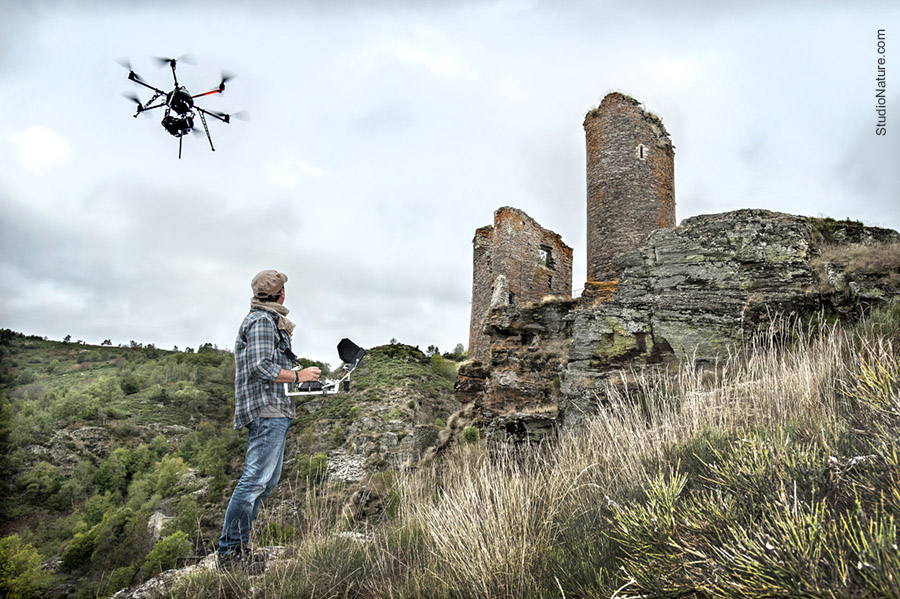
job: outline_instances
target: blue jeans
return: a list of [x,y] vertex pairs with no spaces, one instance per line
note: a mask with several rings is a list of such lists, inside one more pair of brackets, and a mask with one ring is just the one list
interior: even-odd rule
[[249,533],[263,500],[271,494],[280,477],[282,468],[285,444],[288,429],[293,421],[289,418],[256,418],[248,426],[248,438],[245,463],[242,475],[233,493],[227,508],[222,532],[218,546],[218,554],[240,553],[246,550],[249,544]]

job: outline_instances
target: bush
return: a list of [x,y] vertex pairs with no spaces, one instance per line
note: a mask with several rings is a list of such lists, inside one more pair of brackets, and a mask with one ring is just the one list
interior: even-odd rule
[[167,455],[163,457],[156,467],[156,492],[163,497],[169,496],[173,491],[175,486],[182,476],[186,473],[188,469],[181,457],[172,457]]
[[331,443],[335,446],[339,446],[343,443],[345,439],[345,435],[343,430],[339,423],[334,423],[331,428],[329,438],[330,436]]
[[475,443],[480,439],[480,435],[479,431],[476,427],[472,426],[467,426],[462,432],[462,438],[463,442],[468,443]]
[[457,364],[451,361],[446,360],[438,354],[435,354],[430,357],[432,368],[436,374],[448,380],[455,381],[457,377]]
[[14,535],[0,539],[0,596],[5,597],[24,599],[36,598],[41,596],[41,589],[49,583],[49,574],[41,569],[41,556],[32,545],[23,543],[18,535]]
[[176,567],[178,560],[184,558],[190,553],[192,545],[187,534],[183,531],[178,531],[157,542],[145,559],[142,571],[145,578],[150,577],[163,571]]
[[72,572],[88,561],[93,553],[95,546],[95,540],[93,535],[89,531],[84,533],[76,533],[63,552],[61,558],[61,569],[65,572]]
[[287,545],[293,543],[296,539],[298,535],[294,527],[289,524],[279,525],[279,523],[272,521],[266,525],[260,535],[260,545]]
[[122,391],[127,395],[131,395],[140,392],[140,386],[136,378],[131,374],[125,374],[120,380],[119,384]]
[[200,521],[202,513],[200,508],[195,500],[189,496],[184,496],[178,502],[176,508],[177,516],[165,524],[164,533],[171,534],[177,531],[182,531],[189,534],[196,531],[200,525]]
[[41,461],[34,465],[31,471],[24,475],[22,479],[22,484],[25,489],[26,496],[30,501],[44,505],[54,495],[58,492],[63,481],[63,477],[58,471],[56,467],[47,462]]
[[103,595],[111,595],[120,590],[130,585],[134,576],[136,568],[132,565],[116,568],[110,576],[103,587]]
[[327,473],[327,454],[319,452],[312,455],[303,456],[297,460],[297,477],[303,480],[307,480],[312,484],[323,481]]

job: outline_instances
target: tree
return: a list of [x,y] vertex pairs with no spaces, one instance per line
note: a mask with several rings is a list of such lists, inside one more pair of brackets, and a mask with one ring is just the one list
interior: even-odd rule
[[61,569],[65,572],[71,572],[78,568],[89,560],[95,548],[95,540],[93,535],[89,532],[75,534],[61,555]]
[[192,546],[187,533],[179,530],[157,542],[147,556],[142,569],[146,578],[166,570],[174,568],[179,560],[187,556],[190,552]]
[[63,338],[63,342],[65,343],[69,343],[71,340],[71,336],[72,335],[68,334]]
[[111,346],[112,344],[111,339],[105,339],[101,344],[101,346]]
[[37,550],[31,545],[22,543],[18,533],[0,540],[0,596],[4,597],[28,599],[42,596],[41,589],[50,582],[50,573],[41,569],[41,557]]
[[458,343],[455,348],[453,352],[445,353],[441,355],[446,359],[451,360],[456,362],[460,362],[466,359],[467,353],[465,348],[462,343]]
[[119,383],[122,391],[127,395],[131,395],[140,391],[140,385],[134,375],[129,373],[122,376]]

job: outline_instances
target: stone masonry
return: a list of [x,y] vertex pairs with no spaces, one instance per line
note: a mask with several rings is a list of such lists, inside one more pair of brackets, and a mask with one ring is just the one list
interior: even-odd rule
[[674,173],[674,147],[659,117],[644,110],[637,100],[619,93],[611,93],[606,96],[598,107],[587,114],[585,119],[587,179],[587,256],[588,260],[586,293],[590,293],[596,283],[619,280],[623,269],[614,262],[615,257],[636,250],[642,246],[648,234],[657,229],[675,226]]
[[613,92],[586,116],[588,281],[580,298],[571,298],[572,250],[518,209],[502,208],[495,213],[494,225],[477,230],[474,241],[474,271],[469,360],[461,365],[456,386],[461,422],[478,426],[488,440],[538,441],[578,421],[603,401],[600,393],[605,384],[619,384],[631,369],[661,369],[680,360],[714,363],[780,315],[853,319],[868,309],[900,297],[900,271],[894,265],[881,272],[855,265],[848,255],[897,255],[900,233],[847,221],[839,222],[753,209],[690,218],[675,227],[674,148],[660,120],[627,96]]
[[572,297],[572,249],[564,243],[559,235],[542,227],[521,210],[504,206],[494,213],[494,225],[477,229],[473,242],[473,292],[468,355],[471,359],[485,361],[489,354],[489,340],[484,330],[485,318],[492,305],[520,305],[539,301],[548,296]]
[[584,298],[556,299],[521,306],[500,305],[490,308],[484,326],[490,342],[487,360],[466,362],[460,367],[456,397],[490,441],[539,441],[562,427],[573,426],[603,402],[602,390],[606,384],[621,385],[633,370],[653,371],[684,360],[713,364],[780,316],[854,320],[874,306],[883,305],[900,296],[900,269],[880,271],[851,261],[849,256],[870,253],[872,257],[900,251],[900,234],[891,230],[761,210],[747,209],[688,218],[679,227],[654,231],[639,250],[616,258],[624,267],[622,279],[608,301],[596,302]]

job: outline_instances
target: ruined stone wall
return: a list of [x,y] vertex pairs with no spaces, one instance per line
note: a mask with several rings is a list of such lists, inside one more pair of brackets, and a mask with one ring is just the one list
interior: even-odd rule
[[582,298],[550,301],[524,306],[502,305],[491,308],[484,323],[490,342],[488,362],[463,364],[459,372],[457,399],[468,406],[488,439],[536,440],[562,426],[574,425],[597,406],[606,385],[626,383],[632,370],[655,369],[683,360],[712,363],[740,347],[742,342],[780,316],[853,320],[871,308],[900,298],[900,271],[895,264],[880,272],[854,265],[850,256],[899,254],[900,234],[891,230],[761,210],[746,210],[688,218],[677,227],[654,231],[639,250],[618,257],[625,270],[621,282],[607,301],[595,302]]
[[485,318],[490,307],[495,284],[501,275],[505,278],[509,296],[499,299],[504,303],[519,305],[540,301],[547,296],[572,297],[572,249],[564,243],[559,235],[542,227],[523,211],[509,207],[503,207],[494,212],[494,226],[479,228],[473,241],[473,276],[472,313],[470,323],[469,358],[482,361],[487,359],[489,346],[484,331]]
[[493,226],[488,226],[477,229],[473,241],[473,276],[472,299],[468,353],[469,359],[484,360],[489,344],[489,339],[483,330],[483,321],[490,305],[493,279],[492,272],[492,252]]
[[599,107],[589,112],[585,119],[587,178],[587,222],[588,282],[618,280],[623,269],[613,261],[617,256],[637,250],[652,230],[675,226],[674,171],[674,148],[659,117],[645,111],[637,100],[619,93],[611,93],[604,98]]

